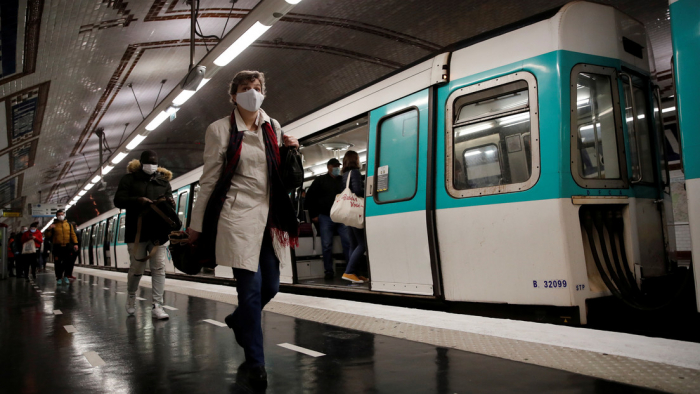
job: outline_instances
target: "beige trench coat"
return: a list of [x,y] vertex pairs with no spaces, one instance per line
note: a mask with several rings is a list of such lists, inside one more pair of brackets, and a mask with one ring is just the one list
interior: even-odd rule
[[[221,212],[218,224],[216,244],[216,256],[217,264],[257,272],[259,263],[259,256],[269,209],[269,188],[266,157],[261,123],[271,120],[261,108],[256,122],[257,130],[248,130],[237,109],[234,112],[238,130],[244,132],[240,160],[232,180],[232,184]],[[206,129],[203,173],[200,179],[200,189],[192,214],[190,227],[195,231],[202,232],[204,212],[209,199],[222,170],[230,138],[230,117],[225,117],[211,124]],[[274,242],[275,252],[283,268],[291,260],[289,247],[283,247]],[[282,132],[277,121],[272,121],[277,134],[278,141],[282,142]]]

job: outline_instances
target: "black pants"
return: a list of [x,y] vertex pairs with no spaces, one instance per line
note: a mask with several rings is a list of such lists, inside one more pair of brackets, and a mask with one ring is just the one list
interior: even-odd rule
[[53,250],[54,264],[55,274],[57,279],[62,279],[65,272],[67,272],[67,267],[70,262],[71,258],[72,246],[70,245],[62,246],[58,245],[54,245]]
[[38,266],[38,253],[32,253],[30,254],[21,254],[19,258],[19,265],[18,265],[21,269],[21,274],[19,271],[17,276],[20,277],[28,278],[29,274],[30,266],[31,268],[32,277],[36,278],[36,270]]
[[78,255],[79,251],[73,251],[71,248],[71,253],[67,263],[65,269],[64,273],[66,277],[70,277],[73,276],[73,270],[75,263],[75,262],[78,257]]
[[16,271],[17,273],[18,271],[19,270],[15,270],[15,260],[17,260],[13,257],[8,257],[8,275],[10,276],[14,276]]

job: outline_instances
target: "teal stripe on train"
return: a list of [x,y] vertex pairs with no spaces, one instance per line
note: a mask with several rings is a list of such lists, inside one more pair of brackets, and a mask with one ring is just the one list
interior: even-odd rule
[[672,39],[674,55],[678,119],[679,127],[681,133],[685,179],[691,179],[700,178],[700,59],[700,1],[694,0],[678,0],[670,5]]

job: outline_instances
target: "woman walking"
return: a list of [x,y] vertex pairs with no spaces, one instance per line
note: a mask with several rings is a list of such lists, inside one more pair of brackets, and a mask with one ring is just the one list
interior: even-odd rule
[[[360,283],[369,282],[368,278],[357,275],[357,267],[358,263],[364,256],[366,249],[364,229],[348,226],[349,232],[353,240],[354,249],[350,252],[350,257],[345,272],[342,277],[343,280],[347,280],[354,283]],[[360,172],[360,160],[357,151],[348,150],[344,156],[342,170],[343,174],[342,181],[343,185],[347,185],[349,177],[350,181],[350,189],[357,197],[364,198],[364,178]]]
[[280,265],[290,264],[290,246],[298,245],[297,222],[292,203],[284,188],[281,177],[281,159],[288,148],[299,148],[296,138],[284,135],[278,123],[267,115],[260,107],[265,96],[265,81],[263,73],[256,71],[240,71],[232,80],[229,90],[234,109],[230,115],[211,124],[206,130],[203,173],[200,182],[201,188],[192,215],[191,226],[188,230],[191,242],[199,244],[199,250],[212,253],[207,258],[219,265],[232,267],[238,294],[238,308],[224,320],[233,329],[236,341],[244,349],[246,361],[243,366],[253,384],[266,384],[267,378],[265,367],[261,321],[262,308],[278,293]]
[[28,232],[23,233],[21,238],[22,246],[21,258],[23,266],[23,272],[25,280],[29,280],[29,268],[31,268],[32,279],[36,280],[36,272],[39,261],[39,253],[43,240],[43,236],[41,232],[38,228],[39,222],[32,222]]

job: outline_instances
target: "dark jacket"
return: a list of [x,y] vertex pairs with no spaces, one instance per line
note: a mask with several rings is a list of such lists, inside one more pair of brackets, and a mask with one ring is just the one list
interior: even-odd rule
[[364,182],[364,178],[358,169],[353,169],[344,173],[342,179],[342,184],[344,189],[347,184],[348,176],[350,176],[350,189],[357,197],[364,198],[365,189]]
[[169,182],[172,178],[172,173],[165,168],[159,167],[155,173],[150,176],[141,170],[141,164],[139,160],[132,160],[127,167],[127,174],[123,176],[119,183],[117,191],[114,198],[114,204],[117,208],[126,209],[126,216],[125,239],[125,243],[133,243],[136,237],[138,216],[141,214],[143,207],[136,201],[141,197],[145,197],[153,201],[161,197],[172,199],[172,189]]
[[335,200],[336,195],[342,193],[344,186],[340,177],[334,178],[329,174],[326,174],[315,179],[307,192],[304,206],[309,212],[311,218],[314,218],[321,214],[329,216],[331,208]]

